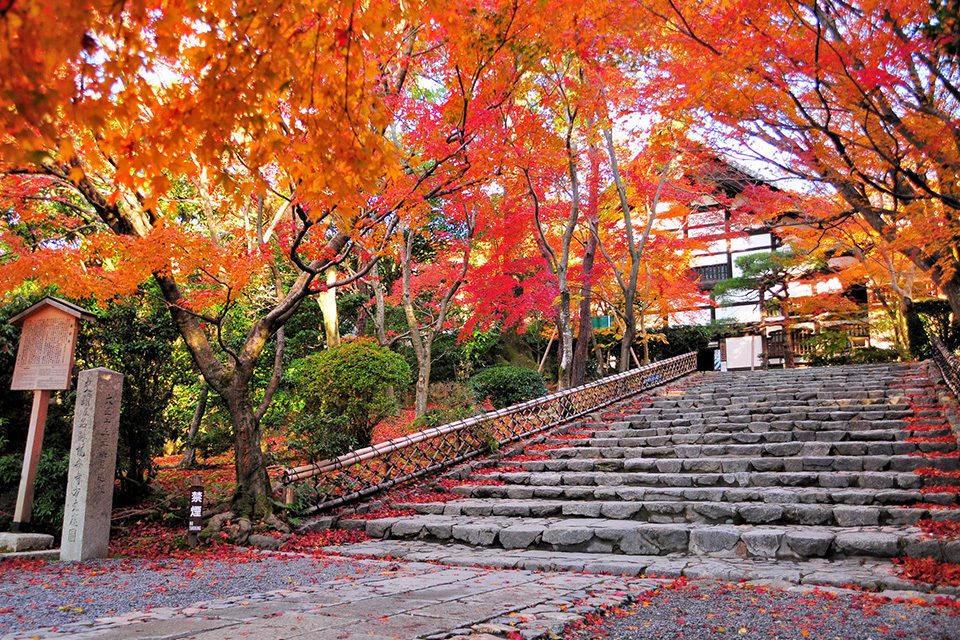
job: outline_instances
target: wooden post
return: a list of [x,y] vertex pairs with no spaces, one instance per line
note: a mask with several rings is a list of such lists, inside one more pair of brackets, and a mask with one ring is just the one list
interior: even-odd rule
[[557,334],[557,329],[554,327],[547,345],[543,356],[539,364],[538,369],[538,373],[542,373],[544,366],[550,351],[550,349]]
[[284,489],[284,500],[287,505],[293,505],[295,501],[295,490],[292,484],[287,484]]
[[46,417],[50,399],[50,390],[35,390],[34,394],[28,433],[21,476],[14,517],[11,527],[12,531],[19,532],[23,524],[30,523],[32,512],[32,505],[34,497],[34,485],[44,434]]
[[194,548],[198,546],[199,542],[199,534],[202,529],[202,511],[204,496],[204,491],[201,476],[194,474],[190,480],[190,508],[188,524],[188,546]]

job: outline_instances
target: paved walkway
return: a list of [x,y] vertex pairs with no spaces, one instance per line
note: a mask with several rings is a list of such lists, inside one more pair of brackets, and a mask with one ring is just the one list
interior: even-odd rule
[[[590,640],[601,636],[626,640],[748,638],[825,640],[893,637],[920,640],[948,640],[960,638],[960,609],[954,606],[930,606],[932,598],[898,601],[845,591],[784,584],[782,589],[709,580],[631,578],[575,573],[552,573],[374,560],[338,560],[320,570],[321,579],[315,584],[208,600],[184,607],[155,608],[38,629],[22,628],[1,639],[152,640],[236,640],[246,638],[261,640],[411,640],[416,637],[431,640],[529,640],[563,637],[573,640]],[[134,579],[158,580],[162,564],[137,568]],[[280,572],[276,555],[259,567],[272,573]],[[230,588],[259,584],[248,576]],[[80,575],[88,575],[89,566],[74,565]],[[70,588],[89,584],[82,580]]]
[[163,640],[194,638],[198,640],[230,640],[238,638],[340,640],[391,640],[413,638],[449,638],[497,634],[500,638],[517,631],[524,639],[556,634],[586,616],[628,602],[630,593],[659,587],[660,580],[629,580],[609,576],[447,567],[424,563],[401,563],[368,560],[357,562],[365,569],[352,575],[342,575],[323,584],[244,595],[203,602],[181,608],[160,608],[41,629],[24,630],[6,635],[2,639],[59,638],[110,640],[143,639]]

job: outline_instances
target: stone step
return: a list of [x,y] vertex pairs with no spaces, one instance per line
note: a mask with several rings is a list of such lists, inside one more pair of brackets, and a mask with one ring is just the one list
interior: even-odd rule
[[837,412],[812,417],[806,413],[784,414],[764,414],[755,412],[746,414],[703,417],[681,413],[673,416],[659,415],[636,418],[608,419],[601,422],[591,421],[584,426],[589,429],[673,429],[679,432],[684,429],[712,430],[716,429],[735,430],[756,423],[771,425],[773,429],[785,430],[795,428],[816,430],[854,428],[862,430],[879,429],[910,429],[917,425],[944,424],[945,418],[941,411],[933,415],[925,415],[921,412],[905,412],[889,413],[889,417],[869,417],[865,414],[859,417],[846,417]]
[[876,558],[809,559],[805,561],[726,558],[671,557],[667,556],[585,553],[472,547],[458,544],[440,544],[423,541],[399,540],[373,540],[355,544],[331,547],[331,552],[347,556],[383,558],[438,562],[442,564],[460,566],[476,566],[537,571],[565,571],[603,573],[618,575],[675,578],[683,576],[691,579],[710,578],[731,582],[749,581],[766,587],[787,588],[791,585],[804,585],[798,588],[855,586],[868,591],[881,590],[888,597],[914,598],[921,593],[931,592],[942,595],[960,595],[960,588],[911,583],[895,575],[893,566],[888,560]]
[[728,524],[822,525],[844,527],[892,525],[913,525],[921,520],[948,521],[960,521],[960,509],[938,509],[871,506],[784,503],[699,501],[671,500],[666,501],[538,500],[516,500],[487,498],[431,503],[397,503],[392,506],[398,509],[408,509],[424,515],[533,517],[604,518],[615,520],[633,520],[660,523],[690,522],[695,523]]
[[[657,487],[742,487],[749,486],[756,487],[893,488],[918,490],[925,486],[955,484],[952,478],[926,478],[913,473],[869,471],[811,471],[796,472],[743,472],[715,473],[623,472],[590,471],[580,472],[535,472],[491,473],[481,477],[485,480],[503,481],[515,484],[549,487],[615,485]],[[811,458],[807,460],[822,460],[825,467],[833,464],[834,458]]]
[[[870,462],[861,467],[870,471],[891,468],[895,470],[912,470],[925,466],[937,466],[924,463],[926,459],[916,453],[948,453],[954,451],[957,445],[955,441],[947,442],[934,441],[910,442],[864,443],[857,442],[837,443],[813,441],[799,441],[759,444],[677,444],[665,446],[595,446],[585,441],[572,444],[568,441],[547,439],[544,444],[559,446],[537,451],[540,454],[559,459],[585,459],[608,458],[657,459],[678,458],[686,459],[727,458],[811,458],[834,457],[841,459],[852,457],[870,457]],[[960,458],[950,457],[937,457],[939,468],[954,469],[950,465],[956,463]],[[860,466],[844,463],[844,470],[857,470]],[[710,471],[718,471],[715,465],[711,465]],[[905,457],[909,462],[899,460]],[[882,461],[891,458],[895,461]]]
[[[720,387],[703,384],[703,383],[687,386],[682,394],[659,394],[642,400],[655,405],[677,403],[684,405],[693,401],[708,401],[743,398],[755,398],[761,402],[778,401],[792,401],[871,400],[889,398],[934,398],[937,390],[934,384],[916,384],[904,387],[885,384],[863,385],[850,386],[849,381],[830,382],[804,381],[796,385],[783,383],[767,384],[734,384]],[[629,399],[620,404],[632,404]]]
[[[569,440],[563,442],[572,446],[620,447],[657,447],[680,444],[758,444],[792,442],[849,442],[853,443],[900,442],[913,437],[939,437],[953,433],[948,427],[926,431],[899,429],[852,430],[842,429],[817,431],[709,432],[705,431],[691,432],[671,432],[661,435],[657,429],[595,429],[585,426],[578,430],[578,435],[586,436],[581,440]],[[556,439],[547,437],[546,442],[553,443]]]
[[945,418],[939,408],[923,409],[918,408],[902,409],[889,409],[883,404],[874,408],[861,410],[845,410],[841,408],[826,408],[819,411],[806,407],[796,407],[789,411],[780,412],[763,408],[733,409],[713,412],[684,410],[640,410],[644,413],[623,416],[620,420],[634,427],[657,427],[730,424],[747,424],[755,422],[851,422],[875,425],[884,422],[901,421],[907,418],[925,418],[929,421],[941,421]]
[[[936,396],[932,390],[930,395],[907,397],[901,394],[879,395],[873,398],[857,398],[855,394],[847,392],[834,392],[831,398],[822,398],[774,397],[775,394],[730,395],[726,394],[720,397],[700,397],[692,395],[681,398],[660,398],[636,408],[636,415],[643,416],[662,412],[666,413],[689,412],[693,414],[704,413],[709,415],[747,410],[772,410],[779,409],[782,414],[790,411],[817,410],[823,411],[834,410],[860,411],[883,410],[904,410],[919,407],[926,409],[936,408]],[[632,410],[626,407],[621,410]]]
[[[919,426],[931,429],[915,428],[915,424],[896,422],[873,426],[855,423],[827,423],[807,422],[790,424],[759,422],[751,424],[678,427],[652,427],[624,429],[617,423],[608,431],[585,425],[579,430],[569,433],[548,435],[549,443],[570,446],[587,444],[590,439],[597,437],[619,438],[624,437],[652,438],[659,437],[672,439],[676,444],[739,442],[749,444],[761,442],[816,441],[836,442],[840,440],[857,441],[907,441],[922,442],[934,437],[950,435],[951,431],[940,426],[939,422]],[[631,446],[663,446],[669,442],[662,443],[640,442]],[[751,434],[773,434],[758,437]]]
[[467,544],[471,546],[560,551],[654,555],[684,554],[717,557],[738,557],[799,559],[849,557],[925,557],[953,563],[960,561],[960,540],[929,540],[916,530],[899,527],[862,527],[850,528],[815,526],[717,525],[690,523],[656,523],[596,518],[525,518],[430,515],[422,515],[357,521],[370,538],[420,539]]
[[546,500],[557,499],[579,501],[591,500],[606,501],[676,501],[680,500],[735,503],[746,502],[757,502],[773,504],[842,505],[867,505],[908,506],[920,502],[949,506],[956,505],[960,496],[948,493],[919,494],[915,491],[893,488],[893,480],[888,488],[843,488],[827,489],[808,487],[793,487],[789,489],[762,487],[634,487],[621,485],[548,487],[512,484],[492,485],[463,485],[452,488],[451,492],[470,498],[489,498],[519,500],[531,499]]
[[[938,457],[930,458],[908,455],[840,455],[828,449],[829,445],[818,448],[806,447],[796,455],[774,455],[778,452],[786,452],[787,448],[780,445],[764,445],[761,452],[759,445],[703,445],[701,455],[689,449],[700,445],[678,445],[672,453],[683,457],[657,456],[648,449],[636,448],[579,448],[574,450],[581,455],[569,457],[558,455],[552,460],[523,461],[509,467],[515,466],[530,472],[574,472],[607,471],[680,473],[728,473],[785,471],[790,472],[813,471],[883,471],[902,472],[928,468],[944,471],[960,471],[960,457]],[[649,455],[652,457],[601,457],[609,454],[629,456]],[[728,456],[722,455],[724,447],[733,449]],[[940,445],[946,447],[946,443],[923,443],[928,446]],[[494,466],[485,469],[484,473],[499,468]],[[560,453],[564,450],[549,450]]]

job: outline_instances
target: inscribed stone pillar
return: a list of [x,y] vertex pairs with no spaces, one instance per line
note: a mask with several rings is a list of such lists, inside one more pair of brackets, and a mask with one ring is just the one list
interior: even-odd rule
[[108,549],[123,376],[119,373],[105,368],[96,368],[79,373],[61,545],[61,560],[76,561],[108,556]]

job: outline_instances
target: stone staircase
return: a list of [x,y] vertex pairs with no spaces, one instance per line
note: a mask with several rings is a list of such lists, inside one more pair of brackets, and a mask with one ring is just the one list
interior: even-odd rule
[[414,515],[363,520],[339,520],[341,528],[362,527],[371,538],[385,539],[342,548],[345,553],[545,569],[567,568],[617,573],[762,578],[821,584],[852,584],[875,589],[918,589],[891,574],[891,559],[906,556],[960,563],[960,541],[930,539],[912,525],[921,520],[960,520],[960,510],[929,508],[955,505],[957,477],[932,475],[929,469],[947,472],[960,470],[956,442],[945,419],[941,393],[926,364],[893,364],[788,370],[699,374],[655,395],[637,396],[502,455],[500,460],[474,463],[465,471],[467,483],[453,488],[457,501],[390,504]]

